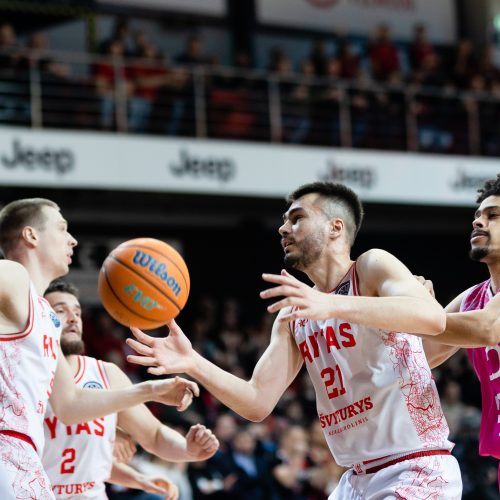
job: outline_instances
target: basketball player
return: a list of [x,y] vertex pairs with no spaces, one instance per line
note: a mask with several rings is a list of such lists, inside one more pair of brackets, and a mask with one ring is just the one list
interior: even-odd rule
[[[473,260],[487,264],[490,275],[489,279],[466,290],[453,300],[447,307],[447,322],[445,332],[433,341],[427,340],[425,344],[426,353],[431,367],[437,366],[446,360],[461,347],[467,347],[469,357],[481,385],[482,401],[482,416],[479,441],[479,454],[500,459],[500,296],[495,297],[500,287],[500,175],[495,179],[487,181],[479,191],[478,202],[479,206],[474,215],[470,256]],[[432,290],[432,283],[427,282],[428,287]],[[499,491],[500,489],[500,466],[499,468]]]
[[251,379],[247,382],[224,371],[200,356],[174,321],[169,322],[170,335],[164,339],[151,337],[133,328],[136,339],[127,341],[141,356],[129,356],[130,361],[150,367],[148,371],[157,375],[170,372],[190,374],[225,404],[247,419],[259,421],[269,415],[283,393],[305,363],[315,388],[319,420],[330,449],[338,465],[349,467],[330,499],[440,498],[448,500],[461,498],[461,477],[456,459],[450,454],[453,444],[448,441],[448,429],[422,345],[421,338],[410,333],[424,332],[428,336],[439,335],[445,327],[445,312],[401,262],[389,253],[378,249],[369,250],[353,261],[349,254],[362,220],[362,206],[355,192],[340,184],[318,182],[303,186],[290,195],[280,231],[286,266],[305,272],[315,285],[313,289],[284,271],[280,275],[264,274],[263,279],[278,286],[261,292],[262,299],[285,297],[268,307],[269,313],[279,312],[273,326],[270,344],[257,364]]
[[[76,494],[81,498],[105,498],[105,482],[110,477],[115,431],[117,425],[127,433],[147,451],[169,461],[192,461],[205,460],[214,455],[218,448],[218,441],[210,430],[199,424],[192,426],[185,437],[160,422],[144,404],[92,421],[68,427],[60,422],[49,404],[44,421],[45,445],[42,461],[57,499],[70,499]],[[103,389],[113,389],[131,386],[131,381],[116,364],[101,361],[83,355],[82,327],[81,308],[78,298],[78,291],[73,285],[60,281],[54,281],[46,290],[45,297],[57,315],[62,325],[60,346],[72,370],[76,386]],[[145,485],[136,481],[138,473],[129,467],[119,466],[113,471],[111,482],[134,488],[140,488]],[[174,487],[165,492],[169,498],[174,498]]]
[[52,407],[60,419],[68,425],[91,420],[151,400],[177,405],[178,410],[184,410],[198,392],[196,384],[182,379],[148,382],[105,392],[77,388],[72,379],[72,372],[63,356],[59,356],[60,320],[42,296],[51,280],[66,274],[77,242],[67,230],[67,224],[55,202],[44,199],[37,198],[14,201],[0,210],[0,247],[6,258],[0,262],[0,499],[5,500],[17,498],[35,498],[39,500],[54,498],[40,459],[43,448],[43,420],[49,395]]

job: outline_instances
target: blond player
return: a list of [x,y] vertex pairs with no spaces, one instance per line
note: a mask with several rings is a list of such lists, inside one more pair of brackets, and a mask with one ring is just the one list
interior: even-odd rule
[[356,194],[346,186],[329,183],[313,183],[301,187],[292,194],[279,231],[287,266],[305,272],[315,285],[311,288],[284,271],[279,275],[264,275],[265,281],[278,285],[261,293],[262,298],[285,297],[267,308],[271,312],[280,312],[273,326],[270,344],[257,364],[251,379],[244,381],[222,370],[196,353],[187,338],[174,322],[170,322],[170,335],[163,339],[150,337],[135,329],[136,340],[129,339],[128,343],[142,356],[130,356],[128,360],[152,367],[150,373],[189,373],[225,404],[247,419],[259,421],[270,414],[282,394],[305,363],[315,388],[319,421],[330,449],[337,463],[348,468],[331,498],[336,499],[370,499],[407,498],[460,499],[462,486],[458,464],[450,452],[453,445],[448,439],[448,429],[420,337],[410,334],[438,335],[445,328],[445,312],[401,262],[389,253],[376,249],[369,250],[353,261],[349,253],[362,220],[362,206]]
[[43,421],[48,399],[60,419],[68,425],[91,420],[151,400],[176,405],[181,411],[190,404],[193,393],[198,394],[197,384],[181,379],[149,382],[106,392],[77,388],[72,379],[72,372],[59,349],[60,321],[42,294],[52,280],[66,274],[77,242],[70,233],[57,205],[49,200],[37,198],[14,201],[0,210],[0,247],[6,258],[0,262],[0,499],[5,500],[17,498],[34,498],[38,500],[54,498],[40,459],[44,441]]
[[[202,425],[193,425],[185,437],[160,422],[143,404],[93,421],[67,426],[61,423],[49,405],[44,421],[45,447],[42,462],[50,480],[56,499],[70,499],[76,494],[82,499],[105,498],[105,480],[134,488],[147,489],[151,492],[162,493],[171,499],[176,498],[175,486],[171,486],[165,491],[159,486],[155,489],[152,482],[129,467],[117,466],[111,472],[114,436],[117,425],[149,452],[169,461],[191,461],[206,460],[216,453],[219,443],[213,433]],[[51,284],[45,293],[45,297],[56,313],[62,324],[61,349],[73,371],[75,383],[81,388],[109,389],[131,386],[131,381],[117,365],[83,355],[84,349],[81,312],[77,288],[60,280]]]

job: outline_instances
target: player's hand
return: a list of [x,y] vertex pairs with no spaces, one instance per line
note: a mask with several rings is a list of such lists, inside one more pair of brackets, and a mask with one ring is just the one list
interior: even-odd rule
[[270,274],[263,274],[262,276],[265,281],[276,284],[278,286],[265,290],[260,293],[261,298],[266,299],[284,296],[286,297],[272,304],[267,308],[268,312],[273,313],[285,308],[293,307],[294,310],[280,316],[280,321],[291,321],[300,318],[316,320],[323,320],[332,317],[332,313],[333,299],[331,295],[316,290],[292,276],[287,271],[283,270],[280,275]]
[[150,493],[157,494],[163,497],[167,500],[177,500],[179,497],[179,492],[178,488],[175,484],[168,480],[162,477],[151,476],[147,476],[139,474],[136,479],[139,486],[143,491]]
[[219,447],[219,442],[218,440],[211,430],[200,424],[192,425],[186,435],[187,451],[192,461],[199,461],[209,459],[215,454]]
[[118,462],[124,463],[128,463],[132,458],[135,454],[137,450],[135,444],[130,435],[122,430],[121,428],[117,427],[116,432],[115,440],[113,450],[113,455],[114,459]]
[[183,411],[188,408],[191,403],[194,396],[199,396],[199,386],[194,382],[177,376],[174,378],[155,381],[151,381],[153,392],[152,400],[158,402],[169,405],[176,406],[178,411]]
[[427,291],[431,294],[432,297],[435,297],[435,294],[433,286],[433,282],[430,280],[425,279],[423,276],[420,276],[414,275],[415,279],[425,287]]
[[138,355],[128,355],[127,360],[133,363],[150,367],[147,372],[154,375],[160,375],[176,373],[189,373],[194,364],[193,356],[194,352],[191,343],[173,319],[166,324],[169,331],[169,335],[163,338],[159,338],[148,335],[136,328],[132,327],[131,330],[135,339],[130,338],[125,341]]

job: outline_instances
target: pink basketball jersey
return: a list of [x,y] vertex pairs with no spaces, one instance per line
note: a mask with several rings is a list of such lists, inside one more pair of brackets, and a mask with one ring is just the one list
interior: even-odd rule
[[32,283],[29,295],[29,318],[25,329],[17,333],[0,335],[0,430],[7,431],[14,431],[29,436],[33,442],[40,455],[44,445],[43,419],[52,387],[57,361],[60,332],[60,321],[46,300],[38,295]]
[[[482,402],[482,416],[480,428],[480,434],[479,451],[480,455],[491,456],[500,459],[500,345],[467,349],[471,363],[481,384]],[[483,309],[493,296],[491,289],[491,281],[488,280],[471,288],[466,292],[460,308],[461,311],[469,311]]]
[[[292,323],[292,331],[315,389],[319,418],[328,446],[339,465],[347,467],[388,456],[427,449],[451,449],[453,444],[447,440],[449,430],[441,408],[437,390],[419,337],[399,332],[390,332],[333,318],[322,321],[299,319]],[[354,264],[332,294],[359,296],[356,268]]]
[[[104,482],[109,478],[112,465],[112,456],[117,420],[117,415],[113,414],[88,422],[66,426],[54,414],[50,404],[44,420],[44,427],[46,443],[42,460],[44,467],[51,482],[54,494],[57,499],[107,499]],[[103,389],[109,389],[109,383],[103,362],[86,356],[78,356],[78,368],[74,376],[75,382],[80,388]]]

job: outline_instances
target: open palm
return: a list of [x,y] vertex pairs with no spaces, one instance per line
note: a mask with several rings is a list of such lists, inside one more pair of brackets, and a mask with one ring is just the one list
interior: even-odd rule
[[162,338],[158,338],[148,335],[136,328],[132,327],[131,330],[135,339],[130,338],[125,342],[139,355],[131,355],[127,356],[127,360],[132,363],[149,367],[147,372],[156,375],[161,375],[177,373],[188,373],[193,364],[193,351],[191,343],[173,319],[166,325],[169,329],[169,336]]

